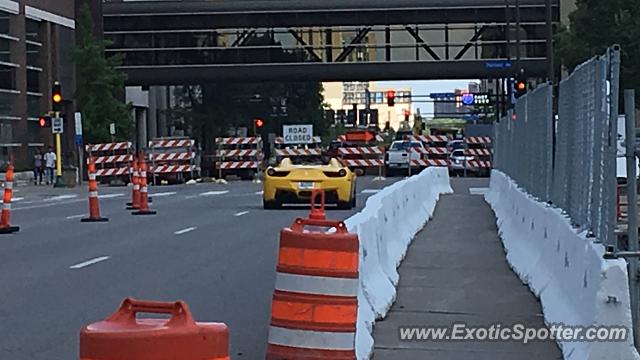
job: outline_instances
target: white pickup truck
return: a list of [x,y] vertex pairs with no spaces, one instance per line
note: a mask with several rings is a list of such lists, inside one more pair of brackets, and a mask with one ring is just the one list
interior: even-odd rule
[[[399,140],[393,142],[385,154],[385,167],[387,176],[391,176],[397,172],[408,173],[408,170],[411,160],[417,160],[421,158],[420,150],[425,148],[421,141]],[[412,149],[420,149],[417,151],[412,151]]]

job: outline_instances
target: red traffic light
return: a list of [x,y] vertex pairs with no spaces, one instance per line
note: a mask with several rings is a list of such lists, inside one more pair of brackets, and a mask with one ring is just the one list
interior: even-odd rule
[[395,104],[395,92],[394,90],[390,90],[386,92],[387,100],[387,105],[390,106],[394,106]]
[[516,84],[516,89],[519,91],[525,91],[526,89],[526,84],[522,81],[518,81]]
[[258,118],[254,120],[254,125],[255,123],[256,128],[262,128],[264,125],[264,120]]
[[41,116],[40,118],[39,116],[38,123],[40,128],[46,128],[51,127],[51,117],[47,116]]

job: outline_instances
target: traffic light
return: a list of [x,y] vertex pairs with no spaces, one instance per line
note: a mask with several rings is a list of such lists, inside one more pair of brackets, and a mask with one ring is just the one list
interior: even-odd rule
[[404,121],[408,122],[409,121],[410,111],[408,109],[404,109],[403,111],[404,117]]
[[516,96],[519,97],[525,94],[527,89],[526,88],[526,82],[522,80],[516,80],[515,87],[516,92]]
[[388,90],[386,96],[387,94],[387,105],[391,107],[395,105],[395,91],[393,90]]
[[53,83],[52,90],[52,103],[53,111],[61,111],[62,109],[62,103],[63,99],[60,82],[56,81]]
[[40,116],[38,122],[40,128],[51,128],[52,124],[52,121],[50,116]]
[[254,135],[257,136],[259,131],[261,131],[263,128],[265,124],[265,122],[264,120],[260,118],[256,118],[253,122],[254,131]]

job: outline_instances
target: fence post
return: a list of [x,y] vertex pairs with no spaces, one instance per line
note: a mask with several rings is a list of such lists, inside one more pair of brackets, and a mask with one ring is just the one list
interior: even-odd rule
[[[628,230],[628,241],[629,251],[636,252],[640,250],[638,242],[637,179],[636,159],[635,150],[635,90],[624,90],[624,96],[626,131],[626,157],[628,210],[627,208]],[[627,258],[629,265],[629,283],[631,303],[631,308],[634,333],[634,342],[637,349],[640,345],[640,332],[638,328],[640,317],[640,299],[638,277],[638,258]]]

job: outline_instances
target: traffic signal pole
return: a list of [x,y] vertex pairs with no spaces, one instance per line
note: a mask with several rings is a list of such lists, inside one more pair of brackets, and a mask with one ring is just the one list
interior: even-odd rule
[[56,155],[56,178],[54,183],[54,187],[64,187],[64,184],[62,176],[61,133],[64,127],[61,118],[61,107],[63,99],[60,82],[56,81],[53,84],[51,97],[54,114],[56,120],[51,121],[58,121],[59,130],[52,124],[52,132],[53,130],[55,135]]
[[[54,187],[64,187],[64,183],[62,177],[62,168],[61,145],[61,136],[60,132],[55,134],[56,156],[56,177]],[[56,110],[55,115],[56,118],[60,118],[60,112]]]

